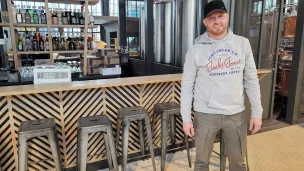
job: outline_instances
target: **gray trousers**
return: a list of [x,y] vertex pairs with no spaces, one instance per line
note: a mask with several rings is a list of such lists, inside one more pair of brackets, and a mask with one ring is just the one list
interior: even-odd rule
[[220,129],[224,130],[223,131],[223,136],[225,144],[225,153],[228,158],[230,171],[246,171],[246,166],[244,162],[247,150],[247,124],[246,119],[245,112],[240,113],[232,115],[208,114],[197,112],[196,111],[194,119],[194,136],[196,148],[196,152],[195,171],[209,171],[209,164],[210,158],[213,148],[214,143],[216,136]]

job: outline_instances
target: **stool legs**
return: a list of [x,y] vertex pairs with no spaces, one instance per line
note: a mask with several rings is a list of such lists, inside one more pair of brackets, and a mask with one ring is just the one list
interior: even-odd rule
[[128,120],[124,120],[123,123],[122,142],[122,171],[126,171],[127,169],[127,163],[128,147],[129,134],[130,122]]
[[118,119],[117,121],[116,132],[116,142],[115,140],[116,149],[118,149],[120,134],[120,132],[122,123],[122,119]]
[[49,133],[48,138],[50,143],[51,149],[53,155],[55,166],[57,171],[61,171],[62,170],[61,161],[59,147],[56,135],[55,134],[55,130]]
[[166,154],[167,148],[167,136],[168,132],[167,134],[168,126],[168,116],[166,115],[162,115],[161,124],[161,171],[164,171],[165,169]]
[[113,163],[114,167],[114,170],[118,171],[118,165],[117,160],[116,149],[114,145],[113,132],[111,125],[107,130],[107,137],[108,135],[107,139],[109,143],[110,151],[109,153],[111,153]]
[[27,162],[28,156],[27,158],[28,150],[28,146],[27,142],[26,137],[25,137],[21,135],[19,135],[18,144],[18,148],[19,154],[18,156],[19,160],[18,158],[19,163],[18,161],[19,169],[17,170],[21,171],[25,171],[29,170],[27,168]]
[[146,155],[145,154],[144,139],[144,134],[143,121],[139,120],[140,121],[137,121],[139,133],[140,143],[140,147],[142,156]]
[[105,133],[103,133],[104,140],[105,144],[106,152],[108,164],[108,166],[110,170],[113,168],[112,165],[112,160],[110,159],[112,159],[111,155],[110,146],[108,138],[108,135]]
[[77,162],[78,164],[78,171],[86,171],[87,155],[88,139],[88,134],[86,133],[80,133],[80,138],[78,151],[79,161]]
[[145,122],[147,133],[149,144],[149,146],[151,157],[153,168],[154,171],[156,171],[155,160],[153,146],[152,134],[151,129],[150,120],[148,115],[145,119]]
[[226,161],[225,152],[224,139],[222,134],[222,130],[220,130],[220,171],[225,171]]
[[175,148],[175,144],[176,140],[174,139],[176,139],[175,134],[176,136],[176,117],[177,116],[173,115],[170,117],[171,125],[171,137],[172,147]]

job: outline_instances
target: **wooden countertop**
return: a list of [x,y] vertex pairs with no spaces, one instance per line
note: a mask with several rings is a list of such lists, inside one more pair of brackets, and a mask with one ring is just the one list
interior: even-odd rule
[[[29,85],[12,86],[0,87],[0,96],[8,96],[13,95],[30,94],[61,91],[74,90],[85,89],[100,88],[118,86],[141,84],[158,83],[163,82],[180,81],[182,77],[182,74],[170,74],[166,75],[146,76],[135,77],[123,78],[108,79],[94,80],[65,83],[55,83],[45,84],[33,85],[35,84]],[[272,71],[270,70],[258,70],[258,75],[264,76]]]

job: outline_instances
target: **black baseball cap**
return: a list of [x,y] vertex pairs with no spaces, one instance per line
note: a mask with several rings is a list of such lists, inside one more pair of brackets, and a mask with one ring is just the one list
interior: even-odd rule
[[204,18],[206,18],[213,12],[218,11],[227,12],[227,10],[223,1],[221,0],[214,0],[210,2],[205,5],[204,10]]

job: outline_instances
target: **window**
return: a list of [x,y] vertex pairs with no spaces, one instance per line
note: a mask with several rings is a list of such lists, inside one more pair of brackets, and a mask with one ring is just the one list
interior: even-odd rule
[[112,16],[118,16],[118,0],[110,0],[109,3],[109,15]]
[[144,2],[140,1],[139,1],[126,1],[126,17],[133,17],[138,18],[140,17],[140,13],[142,6],[143,8]]

